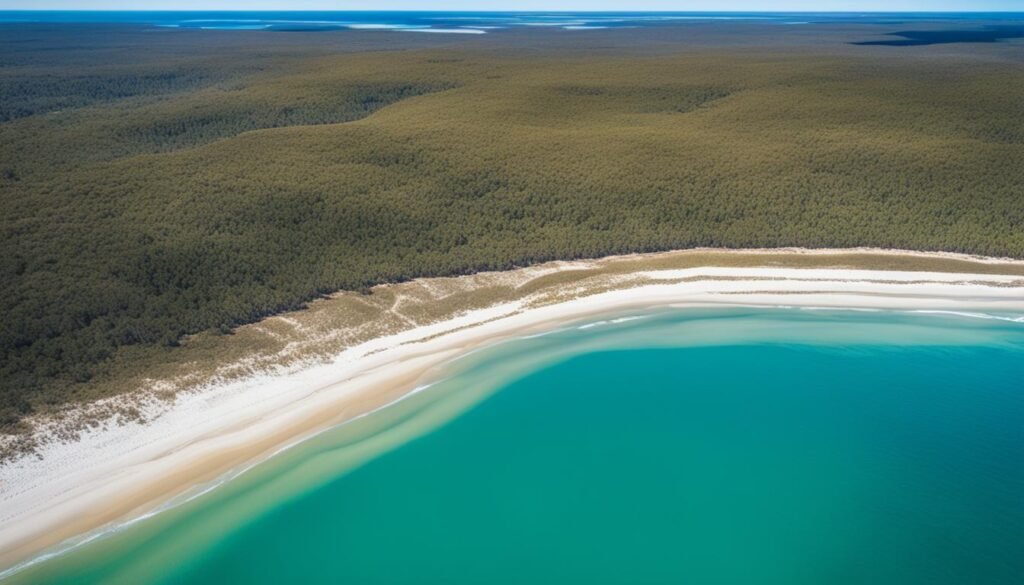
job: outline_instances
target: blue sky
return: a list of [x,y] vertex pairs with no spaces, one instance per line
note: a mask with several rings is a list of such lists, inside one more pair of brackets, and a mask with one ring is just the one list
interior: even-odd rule
[[729,0],[440,0],[189,0],[0,0],[0,9],[95,9],[118,10],[375,10],[607,10],[750,11],[1018,11],[1024,10],[1024,0]]

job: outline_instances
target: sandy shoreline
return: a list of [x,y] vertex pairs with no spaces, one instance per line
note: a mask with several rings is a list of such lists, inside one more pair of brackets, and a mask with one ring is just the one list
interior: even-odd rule
[[[147,424],[132,423],[98,429],[71,443],[44,445],[40,457],[27,457],[0,467],[0,570],[16,565],[73,537],[143,514],[189,489],[265,457],[314,433],[387,404],[434,378],[446,362],[486,344],[608,314],[651,307],[719,305],[827,307],[1024,314],[1024,262],[963,256],[862,250],[837,251],[770,251],[773,260],[786,254],[834,257],[856,254],[954,260],[979,272],[859,269],[837,261],[837,267],[807,268],[769,266],[671,267],[675,252],[594,261],[558,262],[499,275],[506,289],[523,292],[489,303],[481,302],[430,323],[407,319],[409,325],[345,348],[326,360],[215,385],[203,391],[179,395]],[[455,286],[459,279],[431,279],[384,288],[395,294],[395,307],[406,297]],[[594,275],[564,282],[557,279],[575,271]],[[460,276],[472,286],[489,281]],[[434,292],[440,300],[456,293]],[[992,265],[1007,266],[1005,275]]]

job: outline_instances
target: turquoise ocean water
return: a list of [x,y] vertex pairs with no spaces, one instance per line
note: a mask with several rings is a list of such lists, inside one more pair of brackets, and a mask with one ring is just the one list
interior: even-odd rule
[[263,463],[199,498],[14,574],[15,583],[483,583],[902,584],[1020,584],[1024,573],[1024,322],[949,315],[779,310],[689,310],[667,311],[577,326],[501,344],[472,354],[449,367],[449,377],[380,412],[328,431]]

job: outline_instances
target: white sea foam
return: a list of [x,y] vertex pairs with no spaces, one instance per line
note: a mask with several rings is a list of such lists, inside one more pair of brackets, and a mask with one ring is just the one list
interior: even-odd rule
[[279,24],[302,24],[325,25],[344,25],[355,24],[350,21],[313,20],[301,20],[297,21],[293,20],[265,20],[264,22]]
[[666,21],[675,20],[774,20],[774,17],[739,16],[654,16],[656,17],[644,18],[639,18],[636,20],[662,20]]
[[446,16],[442,17],[431,17],[427,20],[457,21],[499,21],[504,22],[517,19],[513,17],[494,17],[474,16],[470,17],[464,16]]
[[184,23],[217,23],[215,22],[230,23],[244,22],[253,23],[265,22],[260,19],[187,19],[187,20],[180,21]]
[[398,29],[403,32],[435,33],[446,34],[485,34],[486,31],[482,30],[462,28],[463,29],[422,28],[403,28],[405,29]]
[[606,320],[603,320],[578,326],[576,329],[580,330],[584,330],[600,326],[618,324],[647,318],[649,315],[640,315],[636,316],[629,316]]
[[1015,323],[1020,323],[1024,324],[1024,316],[1003,316],[984,313],[967,312],[946,310],[917,310],[910,312],[922,314],[945,315],[988,320],[996,320]]
[[272,26],[268,24],[261,25],[224,25],[200,26],[199,29],[204,30],[265,30]]
[[559,328],[532,334],[522,336],[518,338],[525,340],[539,338],[547,336],[566,331],[566,328]]
[[568,22],[528,22],[516,23],[524,26],[539,27],[556,27],[579,26],[585,25],[586,23],[582,21],[572,21]]
[[787,306],[780,306],[777,308],[784,308],[791,309],[795,308],[806,311],[836,311],[838,310],[843,311],[866,312],[882,312],[882,309],[872,308],[848,307],[838,307],[840,308],[823,306],[820,307],[816,306],[801,306],[797,307]]
[[363,30],[413,30],[426,29],[428,25],[412,25],[396,24],[374,23],[360,23],[358,24],[349,24],[345,25],[348,29]]

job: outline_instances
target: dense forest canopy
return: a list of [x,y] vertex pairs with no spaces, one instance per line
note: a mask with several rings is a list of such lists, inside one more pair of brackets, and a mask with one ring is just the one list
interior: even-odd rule
[[184,335],[211,329],[223,330],[298,306],[324,293],[423,276],[508,268],[540,261],[691,247],[890,247],[1024,257],[1024,42],[934,48],[849,45],[892,29],[839,26],[783,29],[721,24],[714,27],[689,25],[646,31],[595,31],[575,36],[546,31],[509,32],[465,40],[370,32],[282,33],[148,30],[133,26],[3,25],[0,36],[0,426],[13,431],[23,416],[82,398],[118,352],[133,345],[174,348]]

